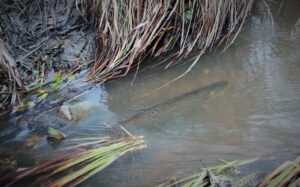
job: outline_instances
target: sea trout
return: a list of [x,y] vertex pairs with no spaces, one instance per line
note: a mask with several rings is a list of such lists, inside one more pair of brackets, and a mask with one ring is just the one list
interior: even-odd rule
[[184,94],[174,98],[167,101],[153,106],[143,110],[144,111],[140,112],[125,120],[120,122],[119,124],[125,126],[132,124],[136,124],[141,123],[146,120],[152,119],[160,116],[167,112],[171,112],[179,110],[184,107],[188,106],[189,105],[197,100],[197,102],[202,102],[206,100],[212,95],[217,92],[224,90],[224,89],[228,84],[228,82],[224,81],[220,81],[200,88]]

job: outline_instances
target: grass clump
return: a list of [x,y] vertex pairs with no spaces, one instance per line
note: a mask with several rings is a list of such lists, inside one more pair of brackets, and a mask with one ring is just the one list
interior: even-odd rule
[[[73,152],[63,157],[54,159],[34,167],[22,170],[16,172],[0,178],[0,184],[10,186],[21,184],[28,179],[31,179],[29,186],[37,186],[41,184],[54,187],[61,186],[74,186],[79,184],[111,165],[111,164],[122,156],[130,152],[145,148],[145,145],[143,137],[131,136],[114,139],[106,137],[102,138],[86,138],[87,143],[83,143],[67,148]],[[86,139],[82,139],[79,141],[83,141]]]
[[147,57],[154,57],[166,52],[172,51],[178,57],[185,57],[195,50],[199,50],[199,58],[207,50],[224,43],[226,48],[232,43],[244,22],[251,9],[253,0],[234,0],[230,1],[206,0],[193,0],[189,1],[173,0],[160,1],[156,0],[137,1],[107,0],[101,1],[77,0],[77,7],[94,25],[97,30],[100,41],[100,49],[98,58],[91,68],[89,73],[88,80],[94,82],[102,82],[108,79],[124,76],[128,73],[132,66],[137,64]]
[[197,187],[216,186],[221,187],[234,186],[238,186],[240,187],[245,186],[268,187],[294,187],[299,186],[300,182],[300,156],[293,161],[288,161],[284,163],[277,168],[272,172],[267,175],[264,179],[259,179],[258,175],[254,172],[247,176],[242,178],[233,185],[232,182],[229,178],[229,170],[236,169],[241,166],[258,160],[258,159],[239,161],[232,161],[230,162],[224,161],[224,163],[217,166],[205,168],[202,169],[201,172],[179,180],[172,178],[161,184],[156,187]]

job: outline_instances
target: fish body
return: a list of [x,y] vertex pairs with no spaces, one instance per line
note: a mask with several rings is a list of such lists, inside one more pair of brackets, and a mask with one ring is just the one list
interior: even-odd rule
[[167,101],[153,106],[144,110],[143,111],[136,114],[126,120],[120,122],[121,125],[125,126],[131,124],[135,124],[143,122],[143,121],[155,118],[162,114],[166,112],[172,112],[182,108],[189,105],[197,100],[197,102],[205,101],[206,100],[212,95],[217,92],[224,90],[225,88],[228,84],[228,82],[224,81],[220,81],[200,88],[184,94],[174,98]]

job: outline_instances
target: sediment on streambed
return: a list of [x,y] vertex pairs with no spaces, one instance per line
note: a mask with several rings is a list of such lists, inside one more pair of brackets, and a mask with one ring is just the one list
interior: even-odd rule
[[[1,35],[0,72],[1,110],[16,110],[34,106],[38,103],[27,98],[31,95],[40,95],[46,98],[45,93],[56,92],[60,90],[60,85],[72,78],[79,79],[76,75],[86,69],[83,81],[101,83],[110,79],[125,76],[131,69],[138,70],[139,64],[147,58],[153,58],[170,51],[174,57],[181,58],[186,56],[193,52],[198,51],[198,58],[213,47],[217,47],[224,43],[225,49],[233,42],[251,9],[254,0],[247,1],[243,0],[223,1],[214,0],[210,1],[182,1],[176,0],[158,1],[142,0],[132,1],[92,1],[84,0],[62,1],[28,0],[24,1],[18,0],[10,1],[6,0],[1,3],[1,20],[0,27]],[[194,66],[192,64],[187,72]]]

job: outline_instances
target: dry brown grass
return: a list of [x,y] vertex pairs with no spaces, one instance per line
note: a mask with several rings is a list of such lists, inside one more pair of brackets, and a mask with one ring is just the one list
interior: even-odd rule
[[24,89],[24,86],[22,80],[16,67],[16,66],[15,62],[13,58],[8,52],[6,49],[4,42],[0,39],[0,98],[2,102],[0,104],[0,109],[6,106],[14,106],[16,102],[18,96],[17,93],[17,89],[20,88]]
[[156,0],[152,1],[131,0],[127,1],[117,0],[92,1],[86,0],[77,0],[77,7],[82,13],[97,29],[99,37],[100,49],[98,58],[91,69],[87,80],[94,82],[102,82],[108,79],[119,77],[126,75],[134,64],[138,64],[142,60],[147,57],[154,57],[169,51],[174,51],[178,57],[188,56],[193,50],[199,50],[199,57],[212,47],[225,43],[225,49],[232,43],[244,22],[246,17],[251,9],[253,0],[234,0],[230,1],[206,0],[194,0],[190,1],[176,0]]

